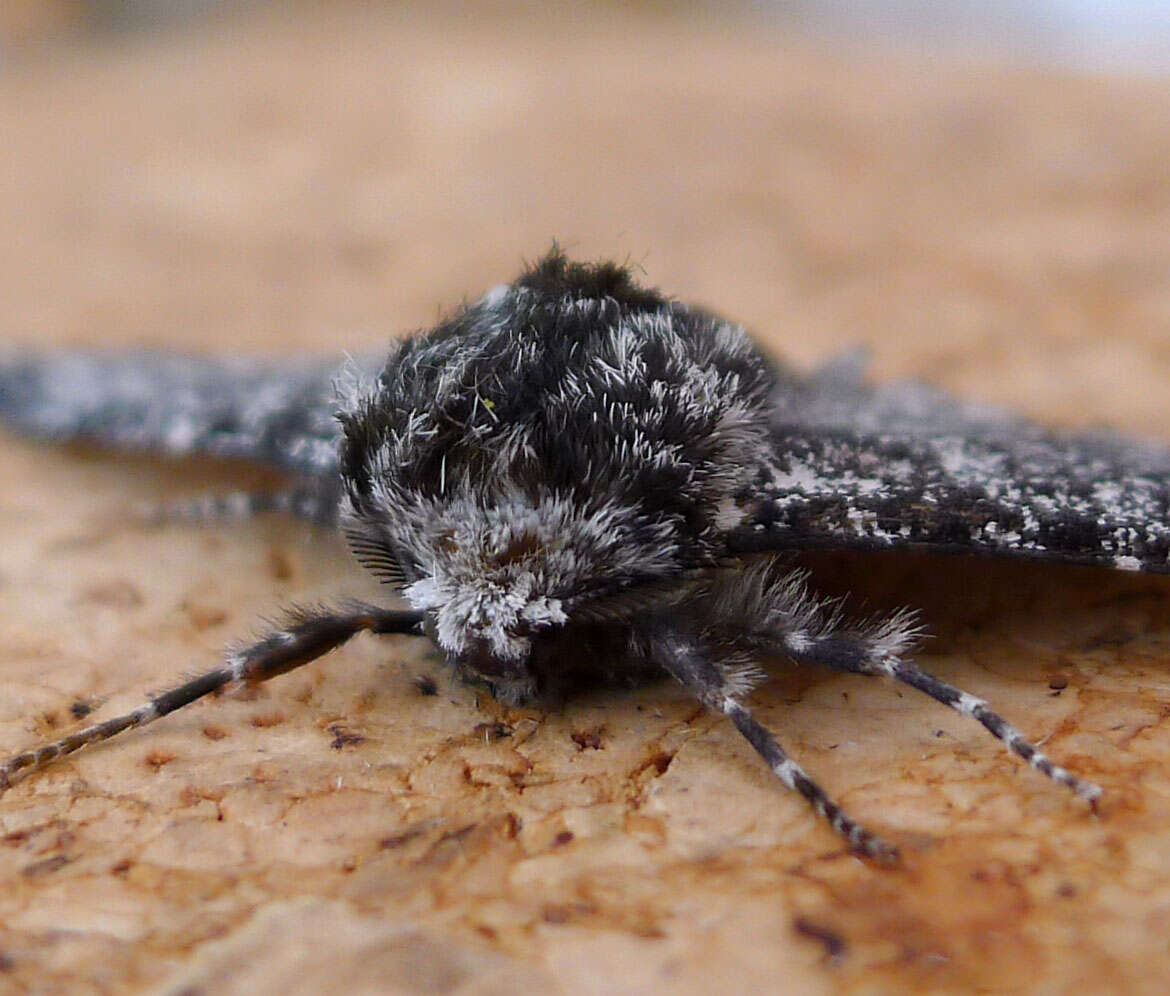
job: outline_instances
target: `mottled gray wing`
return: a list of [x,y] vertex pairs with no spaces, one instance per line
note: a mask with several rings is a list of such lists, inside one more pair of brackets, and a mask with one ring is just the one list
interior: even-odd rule
[[992,553],[1158,572],[1170,572],[1170,451],[1103,432],[1061,434],[991,408],[961,402],[920,384],[897,383],[871,389],[859,385],[857,372],[831,368],[804,383],[787,386],[777,400],[772,453],[762,462],[752,488],[740,497],[748,519],[728,536],[732,552],[797,548],[904,548]]
[[14,429],[37,437],[58,440],[88,440],[113,447],[178,455],[199,453],[258,462],[310,477],[331,477],[337,474],[336,444],[340,432],[333,416],[337,363],[272,363],[235,359],[213,359],[140,352],[73,352],[28,354],[0,360],[0,419]]

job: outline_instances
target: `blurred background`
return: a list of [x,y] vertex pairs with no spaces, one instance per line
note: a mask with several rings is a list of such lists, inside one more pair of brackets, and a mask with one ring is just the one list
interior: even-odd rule
[[[629,0],[623,5],[686,14],[749,16],[791,29],[890,42],[947,45],[970,52],[981,49],[1027,61],[1057,61],[1079,66],[1156,70],[1166,69],[1170,51],[1170,7],[1155,0],[890,0],[717,0],[687,2]],[[13,47],[46,39],[124,30],[151,29],[223,14],[264,0],[6,0],[0,22],[7,44]]]
[[914,375],[1059,422],[1108,421],[1145,434],[1164,434],[1170,351],[1170,7],[1150,2],[959,0],[746,0],[742,3],[266,2],[259,0],[2,0],[0,25],[0,335],[17,342],[140,344],[189,350],[315,352],[374,349],[513,274],[557,239],[574,255],[628,259],[654,284],[742,320],[792,362],[806,367],[859,342],[873,347],[875,376]]

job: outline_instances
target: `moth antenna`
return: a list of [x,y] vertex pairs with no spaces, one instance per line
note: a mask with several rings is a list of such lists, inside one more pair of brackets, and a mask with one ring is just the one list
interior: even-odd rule
[[285,673],[319,658],[364,630],[378,634],[417,634],[425,616],[420,612],[388,610],[373,606],[355,603],[337,611],[293,609],[281,627],[274,629],[257,641],[228,655],[224,665],[160,694],[128,713],[84,728],[58,740],[12,756],[0,764],[0,794],[8,789],[15,775],[38,771],[88,745],[107,740],[127,730],[145,726],[234,682],[258,683]]
[[407,581],[407,576],[398,557],[383,539],[358,526],[350,520],[342,525],[342,532],[352,553],[357,561],[382,582],[395,587],[403,587]]

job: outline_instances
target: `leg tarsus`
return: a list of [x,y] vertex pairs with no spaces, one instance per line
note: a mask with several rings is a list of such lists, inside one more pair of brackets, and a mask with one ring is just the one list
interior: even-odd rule
[[1081,779],[1054,762],[1026,739],[1022,733],[990,708],[984,700],[965,692],[905,661],[894,660],[888,663],[890,676],[923,692],[932,698],[977,721],[1012,752],[1050,779],[1064,785],[1091,805],[1095,805],[1103,790],[1095,784]]
[[1053,762],[1040,750],[1028,741],[1021,732],[992,710],[985,701],[960,689],[890,652],[886,644],[893,642],[904,643],[893,625],[886,625],[875,631],[881,638],[864,633],[834,633],[784,648],[788,655],[799,662],[819,664],[847,672],[886,676],[915,688],[935,700],[980,723],[1010,751],[1050,779],[1067,787],[1081,798],[1093,805],[1103,792],[1099,786],[1079,778]]
[[651,629],[648,645],[655,660],[694,694],[706,706],[725,714],[786,787],[801,793],[817,814],[826,819],[835,831],[846,839],[856,853],[887,863],[897,862],[899,855],[898,849],[856,822],[844,812],[840,806],[788,756],[769,731],[757,721],[738,699],[739,675],[713,659],[697,641],[672,628],[662,626]]
[[900,855],[898,849],[850,818],[798,764],[791,760],[765,727],[757,721],[743,705],[729,698],[723,704],[722,711],[730,717],[739,731],[787,787],[800,793],[818,814],[827,820],[836,832],[846,838],[856,853],[888,863],[898,862]]
[[341,610],[298,610],[284,624],[256,642],[228,656],[226,665],[208,672],[158,695],[129,713],[84,728],[58,740],[12,756],[0,763],[0,795],[10,786],[15,775],[35,772],[86,746],[109,739],[127,730],[144,726],[236,681],[260,682],[287,672],[318,658],[362,631],[384,634],[417,634],[424,617],[418,612],[390,610],[356,603]]

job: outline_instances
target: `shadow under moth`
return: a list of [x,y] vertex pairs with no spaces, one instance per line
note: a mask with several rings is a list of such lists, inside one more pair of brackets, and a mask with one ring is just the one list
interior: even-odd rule
[[1016,556],[1162,573],[1170,569],[1170,452],[1103,433],[1057,434],[1015,416],[962,402],[918,384],[863,385],[859,365],[846,359],[805,376],[764,355],[739,326],[640,286],[621,265],[571,263],[556,248],[512,283],[498,287],[430,330],[396,342],[384,363],[274,364],[133,353],[24,354],[0,361],[0,417],[13,429],[41,437],[178,455],[197,453],[253,460],[285,470],[296,483],[275,496],[236,495],[193,507],[209,518],[278,508],[342,530],[357,558],[409,605],[408,610],[353,603],[293,611],[257,642],[229,651],[221,665],[118,716],[0,762],[0,788],[80,748],[152,722],[233,682],[262,682],[318,658],[360,633],[427,635],[456,672],[508,704],[556,699],[581,686],[627,685],[671,675],[709,709],[724,713],[788,788],[797,790],[859,854],[893,860],[897,849],[847,815],[755,719],[745,702],[766,661],[782,658],[901,681],[980,723],[1028,765],[1094,805],[1101,789],[1057,765],[980,699],[921,670],[908,658],[919,631],[912,611],[855,624],[810,591],[805,574],[785,569],[776,555],[798,549],[907,549]]

